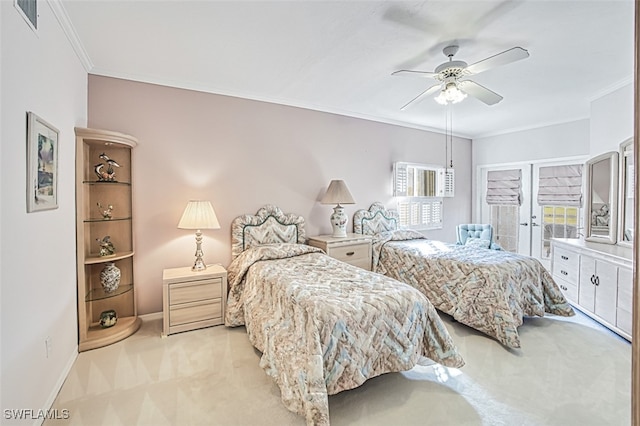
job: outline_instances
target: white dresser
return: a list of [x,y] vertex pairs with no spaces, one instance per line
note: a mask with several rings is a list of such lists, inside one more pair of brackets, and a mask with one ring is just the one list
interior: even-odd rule
[[631,341],[632,321],[632,291],[633,281],[632,276],[633,266],[632,248],[622,246],[587,242],[573,239],[553,239],[552,244],[552,273],[554,279],[572,305],[625,338]]

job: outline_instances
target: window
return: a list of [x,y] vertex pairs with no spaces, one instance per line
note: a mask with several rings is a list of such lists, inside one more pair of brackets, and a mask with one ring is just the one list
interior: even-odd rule
[[552,206],[546,205],[542,206],[543,216],[542,225],[543,223],[542,243],[540,257],[544,259],[549,259],[551,255],[551,238],[578,238],[579,220],[581,216],[581,210],[579,207],[563,206]]
[[494,241],[507,251],[514,252],[518,252],[519,211],[520,205],[515,205],[494,204],[489,206],[491,218],[490,222],[494,229]]
[[403,197],[398,200],[397,208],[399,215],[399,221],[401,226],[405,228],[422,229],[442,229],[443,225],[442,218],[442,199],[435,197]]
[[394,196],[398,198],[397,208],[400,218],[400,225],[405,228],[422,229],[441,229],[443,225],[443,196],[453,196],[454,180],[454,169],[447,169],[436,166],[421,164],[398,162],[394,165]]
[[582,213],[582,164],[540,167],[539,172],[538,192],[537,199],[542,212],[542,243],[540,247],[540,259],[550,259],[551,253],[551,238],[578,238],[578,229],[580,229],[580,220]]

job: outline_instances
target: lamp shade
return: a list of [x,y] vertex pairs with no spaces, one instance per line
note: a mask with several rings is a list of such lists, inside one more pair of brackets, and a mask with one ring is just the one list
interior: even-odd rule
[[209,201],[191,200],[193,201],[189,201],[178,224],[178,229],[219,229],[220,226],[213,208]]
[[343,180],[332,180],[329,185],[327,190],[321,201],[321,204],[356,204],[348,188]]

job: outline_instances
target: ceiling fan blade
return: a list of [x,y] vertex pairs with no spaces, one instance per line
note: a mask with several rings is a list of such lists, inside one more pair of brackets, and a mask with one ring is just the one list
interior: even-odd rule
[[426,71],[408,70],[399,70],[394,72],[390,75],[411,76],[429,77],[433,77],[437,74],[435,73]]
[[529,57],[528,51],[520,47],[515,47],[479,61],[466,67],[466,71],[471,74],[477,74],[493,68],[511,63]]
[[463,81],[459,81],[458,85],[459,89],[468,94],[474,97],[488,105],[493,105],[501,101],[503,97],[471,80],[465,80]]
[[426,97],[436,92],[441,88],[441,84],[437,84],[435,85],[430,87],[414,98],[402,107],[401,110],[404,110],[413,104],[418,102],[425,98]]

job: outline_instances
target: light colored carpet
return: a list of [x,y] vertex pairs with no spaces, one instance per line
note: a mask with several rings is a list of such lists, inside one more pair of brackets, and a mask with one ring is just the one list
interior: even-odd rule
[[[583,315],[566,319],[553,316],[527,319],[520,329],[522,350],[508,350],[495,341],[442,315],[467,364],[462,369],[450,369],[437,364],[427,367],[417,367],[407,372],[387,374],[370,380],[359,388],[331,396],[329,400],[331,425],[563,425],[630,425],[631,346],[627,341],[604,329]],[[244,328],[231,329],[221,326],[177,334],[161,339],[162,320],[146,320],[138,332],[124,341],[79,355],[52,408],[69,410],[70,420],[45,421],[45,426],[58,425],[305,425],[304,419],[286,410],[280,400],[279,389],[258,365],[260,354],[249,343]]]

